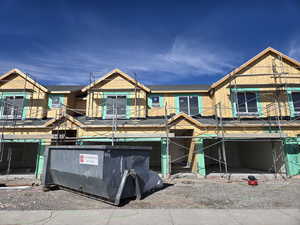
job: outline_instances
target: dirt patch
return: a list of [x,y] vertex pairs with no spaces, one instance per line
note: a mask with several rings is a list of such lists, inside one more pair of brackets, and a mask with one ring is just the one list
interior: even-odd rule
[[[145,197],[142,201],[133,200],[121,207],[124,208],[145,208],[149,209],[154,208],[205,208],[224,209],[228,208],[235,209],[240,208],[253,209],[276,208],[300,208],[300,179],[280,180],[276,180],[261,182],[255,187],[248,186],[246,182],[233,182],[229,183],[223,180],[190,179],[192,180],[182,179],[176,179],[172,181],[171,185],[162,190]],[[43,192],[41,187],[34,187],[28,190],[0,190],[0,209],[4,210],[60,210],[83,209],[93,209],[116,208],[116,207],[108,204],[63,190],[55,190],[47,192]]]

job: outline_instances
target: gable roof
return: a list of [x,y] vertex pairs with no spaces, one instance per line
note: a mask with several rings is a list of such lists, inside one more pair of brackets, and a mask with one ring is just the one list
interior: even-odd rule
[[78,126],[81,127],[85,126],[79,121],[73,117],[67,114],[66,114],[64,115],[63,115],[57,118],[54,118],[48,121],[43,125],[46,127],[47,127],[55,123],[56,122],[61,120],[64,119],[68,120],[72,122]]
[[34,85],[35,85],[45,92],[49,91],[45,87],[38,83],[30,77],[30,76],[25,73],[24,73],[20,70],[16,68],[15,68],[11,70],[6,73],[0,77],[0,81],[3,80],[13,74],[17,74],[24,78],[26,80],[27,80]]
[[150,91],[150,89],[137,81],[127,74],[118,69],[115,69],[113,70],[102,77],[94,82],[93,82],[90,84],[81,89],[82,92],[84,92],[88,90],[96,85],[101,82],[105,80],[111,76],[115,74],[119,74],[120,75],[127,80],[134,84],[135,84],[144,90],[148,92]]
[[211,89],[214,88],[218,87],[220,85],[231,77],[237,74],[260,58],[269,53],[272,53],[282,57],[282,58],[291,63],[299,67],[300,67],[300,62],[282,53],[277,50],[273,49],[272,47],[268,47],[252,58],[237,68],[236,68],[225,76],[216,82],[211,85]]
[[186,120],[196,125],[197,126],[201,126],[199,127],[203,126],[203,124],[197,120],[193,118],[185,113],[181,112],[181,113],[175,115],[168,120],[168,124],[170,124],[180,119],[181,118]]

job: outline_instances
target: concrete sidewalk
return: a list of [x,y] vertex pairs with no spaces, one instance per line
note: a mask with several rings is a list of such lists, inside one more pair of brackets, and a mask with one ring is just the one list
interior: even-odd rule
[[243,209],[229,209],[225,210],[211,209],[127,209],[102,209],[98,210],[77,210],[55,211],[0,211],[0,224],[3,225],[59,225],[102,225],[106,224],[115,225],[154,225],[193,225],[210,224],[217,225],[221,224],[240,225],[280,225],[284,224],[295,225],[300,225],[300,209],[255,209],[251,210]]

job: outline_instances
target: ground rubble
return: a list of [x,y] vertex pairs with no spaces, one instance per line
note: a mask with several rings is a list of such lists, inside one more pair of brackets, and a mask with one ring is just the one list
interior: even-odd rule
[[[147,209],[158,208],[189,208],[236,209],[262,209],[285,208],[296,208],[300,209],[300,179],[286,179],[259,180],[259,185],[255,187],[249,186],[245,180],[230,180],[222,178],[216,179],[200,179],[193,176],[177,176],[167,180],[166,179],[165,188],[149,195],[140,200],[132,200],[121,206],[123,208],[143,208]],[[116,208],[115,206],[61,189],[45,192],[43,191],[41,186],[37,186],[33,185],[30,189],[22,190],[0,190],[0,210],[60,210],[83,209],[93,209]],[[20,180],[16,180],[20,183],[21,184]]]

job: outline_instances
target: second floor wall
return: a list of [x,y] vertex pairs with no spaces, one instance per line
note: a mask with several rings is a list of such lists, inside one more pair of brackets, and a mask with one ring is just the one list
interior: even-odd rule
[[17,69],[12,70],[0,77],[0,93],[1,105],[0,110],[2,119],[32,119],[55,118],[63,112],[72,115],[94,118],[111,119],[115,116],[121,119],[126,119],[168,116],[182,112],[194,117],[209,116],[215,115],[230,118],[240,117],[245,118],[258,118],[280,116],[296,117],[300,115],[300,63],[273,49],[268,48],[229,74],[210,86],[191,89],[182,87],[176,88],[167,85],[165,90],[143,85],[125,73],[117,69],[107,74],[85,87],[69,90],[60,87],[59,90],[52,90],[31,79],[28,75]]
[[[267,117],[286,116],[295,117],[300,110],[299,106],[300,102],[300,70],[299,63],[280,53],[272,49],[267,49],[265,50],[219,81],[212,85],[212,96],[214,105],[222,104],[221,113],[223,117],[248,117],[252,118],[259,117]],[[219,111],[217,115],[221,115]]]

